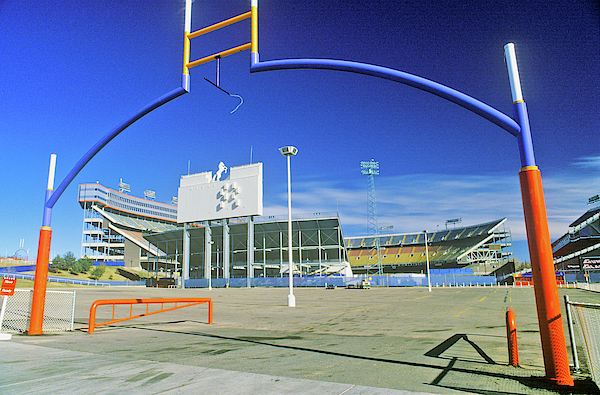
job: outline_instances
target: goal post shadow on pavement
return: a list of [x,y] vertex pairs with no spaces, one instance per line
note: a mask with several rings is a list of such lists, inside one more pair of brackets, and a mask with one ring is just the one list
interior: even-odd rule
[[[251,11],[191,33],[192,0],[185,0],[184,44],[182,86],[162,96],[145,106],[106,135],[87,152],[67,175],[57,189],[53,191],[56,156],[52,153],[39,243],[29,335],[41,335],[51,236],[51,214],[53,206],[66,188],[84,166],[111,140],[137,120],[166,103],[188,92],[190,85],[189,69],[247,49],[251,50],[250,73],[290,69],[318,69],[342,71],[390,80],[425,91],[457,104],[499,126],[517,138],[521,167],[519,173],[528,244],[531,262],[538,319],[546,377],[557,384],[570,386],[574,384],[570,373],[555,273],[540,171],[536,165],[526,104],[522,95],[514,44],[506,44],[504,48],[513,103],[513,118],[478,100],[446,86],[405,72],[369,64],[329,59],[289,59],[261,62],[258,50],[258,0],[251,0]],[[190,40],[194,38],[248,18],[251,19],[251,42],[190,62]]]

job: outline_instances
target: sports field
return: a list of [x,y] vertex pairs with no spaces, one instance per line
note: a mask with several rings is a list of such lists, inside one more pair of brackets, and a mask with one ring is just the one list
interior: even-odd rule
[[[296,308],[286,307],[287,289],[270,288],[234,289],[184,289],[113,288],[77,289],[75,332],[32,337],[14,336],[12,342],[75,351],[81,351],[129,361],[143,360],[357,385],[442,394],[461,393],[497,394],[556,393],[556,388],[548,388],[541,378],[544,374],[533,288],[434,288],[430,294],[426,288],[317,289],[313,288],[295,288]],[[200,305],[97,328],[94,334],[86,333],[90,306],[97,299],[168,297],[211,297],[214,303],[213,324],[207,325],[207,305]],[[521,368],[508,367],[504,310],[511,305],[516,314]],[[560,290],[561,296],[567,292],[573,301],[600,303],[600,294],[571,289]],[[596,387],[582,375],[573,377],[577,380],[576,392],[585,393]],[[113,314],[109,306],[98,309],[98,323]]]

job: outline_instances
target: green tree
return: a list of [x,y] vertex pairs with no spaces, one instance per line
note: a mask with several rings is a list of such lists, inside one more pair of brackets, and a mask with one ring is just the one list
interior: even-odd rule
[[70,266],[69,271],[72,274],[77,274],[84,273],[83,267],[79,261],[75,261],[75,263],[74,263]]
[[53,272],[57,272],[60,270],[67,270],[68,268],[63,257],[61,257],[58,253],[52,261],[51,270]]
[[75,256],[73,252],[69,251],[63,256],[64,263],[66,267],[66,268],[70,270],[73,265],[77,262],[77,258]]
[[95,266],[92,270],[90,274],[90,276],[92,279],[99,280],[100,278],[104,273],[106,269],[106,266],[102,265],[100,266]]
[[62,256],[58,255],[53,259],[51,267],[51,272],[56,272],[59,270],[68,270],[72,274],[77,274],[84,273],[88,272],[93,264],[93,260],[85,256],[83,258],[77,259],[73,252],[69,251]]
[[84,256],[77,261],[81,266],[83,271],[81,272],[83,273],[88,272],[92,266],[94,261],[86,256]]

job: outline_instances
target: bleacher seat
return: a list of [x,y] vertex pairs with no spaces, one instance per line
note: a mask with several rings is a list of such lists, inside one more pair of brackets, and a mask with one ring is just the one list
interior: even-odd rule
[[[448,229],[427,233],[428,243],[428,256],[425,255],[424,236],[422,232],[380,236],[382,259],[383,265],[390,271],[397,270],[401,266],[422,266],[429,259],[432,266],[463,265],[467,263],[465,254],[480,246],[482,241],[489,237],[492,232],[502,238],[507,237],[510,233],[497,228],[507,219],[503,219],[483,224],[453,229]],[[354,238],[346,239],[346,245],[350,256],[358,257],[364,255],[358,254],[354,251],[364,251],[365,259],[352,258],[353,265],[372,265],[374,261],[367,259],[374,254],[374,237],[367,237],[363,238]],[[489,245],[486,241],[486,248],[494,250],[493,243]],[[502,247],[498,245],[497,249],[501,251]],[[359,239],[363,243],[356,243]]]

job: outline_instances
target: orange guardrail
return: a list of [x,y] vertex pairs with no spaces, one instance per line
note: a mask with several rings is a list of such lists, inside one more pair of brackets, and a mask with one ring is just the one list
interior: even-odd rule
[[[162,298],[158,299],[116,299],[98,300],[93,303],[90,310],[89,326],[88,333],[93,333],[96,327],[101,326],[150,315],[196,305],[204,303],[208,303],[208,323],[212,325],[212,302],[211,298]],[[112,305],[112,320],[97,324],[95,322],[97,307],[103,305]],[[130,305],[129,316],[130,317],[115,319],[115,305]],[[133,304],[146,304],[146,312],[141,314],[133,315]],[[160,310],[154,311],[149,311],[149,304],[161,304]],[[175,307],[164,308],[165,303],[169,304],[174,303]],[[180,303],[186,303],[183,305],[177,305]]]

